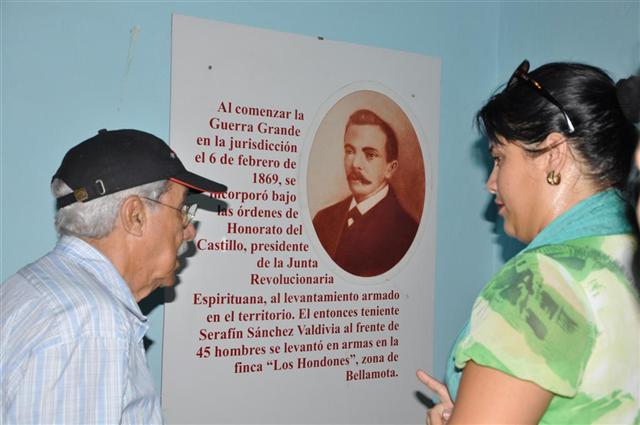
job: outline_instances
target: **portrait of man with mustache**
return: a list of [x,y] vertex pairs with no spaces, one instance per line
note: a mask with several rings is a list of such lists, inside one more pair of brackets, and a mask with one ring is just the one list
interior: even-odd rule
[[409,248],[417,232],[418,224],[403,208],[389,182],[399,166],[397,137],[392,127],[375,113],[367,109],[359,109],[351,114],[345,127],[344,136],[344,170],[351,195],[339,202],[319,211],[313,219],[313,224],[320,242],[331,258],[344,270],[355,275],[365,277],[376,276],[386,272],[395,266],[403,257]]

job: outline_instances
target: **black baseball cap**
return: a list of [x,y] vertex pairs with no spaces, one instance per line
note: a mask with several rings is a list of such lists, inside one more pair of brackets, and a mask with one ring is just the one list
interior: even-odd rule
[[74,192],[56,199],[56,204],[58,209],[77,202],[87,202],[123,190],[160,180],[167,179],[187,187],[192,191],[214,193],[227,191],[226,186],[188,171],[167,144],[158,137],[142,131],[129,129],[111,130],[101,129],[97,135],[82,142],[68,151],[52,179],[62,179]]

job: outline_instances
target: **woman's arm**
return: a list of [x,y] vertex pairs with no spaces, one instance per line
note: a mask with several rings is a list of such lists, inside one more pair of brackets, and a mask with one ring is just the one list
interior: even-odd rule
[[534,383],[516,378],[498,370],[478,365],[472,361],[468,361],[464,368],[458,394],[452,415],[447,425],[474,423],[497,424],[537,424],[551,401],[553,394]]

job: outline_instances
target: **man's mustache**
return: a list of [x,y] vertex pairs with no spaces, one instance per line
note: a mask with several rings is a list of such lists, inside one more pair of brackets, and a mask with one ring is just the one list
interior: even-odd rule
[[356,170],[353,170],[348,173],[347,178],[350,181],[359,181],[363,184],[369,184],[372,182],[366,178],[363,174]]

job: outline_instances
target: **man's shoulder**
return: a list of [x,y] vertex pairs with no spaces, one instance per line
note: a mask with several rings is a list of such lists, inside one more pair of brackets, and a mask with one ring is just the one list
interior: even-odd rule
[[394,191],[390,186],[389,192],[385,198],[376,206],[376,213],[384,215],[388,218],[387,219],[392,220],[398,225],[403,225],[411,229],[415,234],[418,224],[414,218],[407,212],[398,199]]
[[[59,315],[56,315],[55,300],[48,292],[40,292],[39,287],[34,285],[22,272],[30,266],[26,266],[0,285],[0,341],[7,361],[15,362],[22,361],[20,353],[32,353],[44,348],[68,340],[66,335],[73,334],[60,325]],[[6,367],[3,361],[1,367]]]
[[318,211],[314,217],[314,223],[316,220],[320,220],[340,215],[340,216],[344,216],[348,211],[349,206],[351,202],[352,197],[350,196],[334,204],[322,209]]
[[7,283],[21,281],[25,291],[32,292],[34,296],[49,299],[52,303],[63,302],[61,293],[67,293],[69,297],[75,297],[92,292],[98,292],[98,296],[103,292],[100,288],[99,282],[100,278],[93,273],[80,261],[76,258],[54,250],[30,264],[17,271],[15,275],[8,279]]
[[48,327],[55,323],[59,335],[67,334],[71,335],[79,332],[102,336],[104,329],[122,321],[122,309],[117,299],[100,282],[98,278],[74,259],[53,251],[24,267],[0,285],[0,301],[2,308],[2,327],[6,326],[9,321],[19,326],[18,317],[31,322],[35,321],[45,323]]

